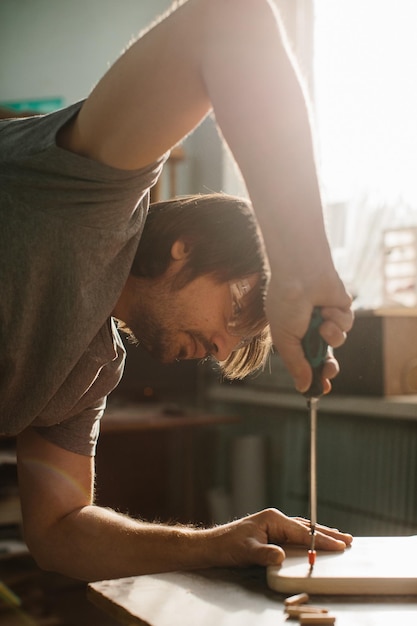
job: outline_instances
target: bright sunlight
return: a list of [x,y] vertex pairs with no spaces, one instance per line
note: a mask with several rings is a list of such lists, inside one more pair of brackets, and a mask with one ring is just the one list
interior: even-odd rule
[[[318,130],[320,174],[324,199],[329,209],[329,229],[336,263],[341,274],[362,308],[397,305],[416,306],[417,302],[417,128],[417,38],[414,30],[417,20],[417,2],[413,0],[315,0],[314,61],[315,92],[314,97]],[[389,230],[406,228],[414,239],[405,251],[403,243],[383,247]],[[406,263],[391,263],[398,254],[406,259]],[[388,285],[387,272],[395,275]]]

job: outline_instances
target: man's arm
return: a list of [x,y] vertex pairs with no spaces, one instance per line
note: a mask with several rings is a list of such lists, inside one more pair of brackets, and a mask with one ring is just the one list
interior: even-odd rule
[[[61,134],[62,146],[120,168],[133,169],[148,164],[188,134],[212,108],[219,127],[233,154],[243,176],[263,233],[272,273],[266,308],[275,344],[300,390],[308,388],[311,378],[311,370],[303,356],[300,340],[306,332],[313,306],[321,306],[324,320],[321,331],[330,346],[336,347],[342,344],[352,323],[350,299],[334,268],[324,227],[320,194],[316,171],[311,129],[305,97],[285,43],[276,9],[271,0],[189,0],[139,39],[115,64],[93,90],[74,123]],[[330,364],[327,375],[335,375]]]
[[[271,565],[280,563],[284,557],[283,549],[267,542],[310,544],[309,525],[305,520],[292,519],[275,510],[268,510],[231,523],[209,529],[197,529],[181,526],[168,526],[137,521],[105,508],[93,505],[93,459],[66,451],[45,440],[30,427],[18,437],[18,473],[26,541],[34,557],[41,567],[88,581],[167,571],[202,568],[217,566]],[[323,527],[316,535],[316,546],[323,549],[340,550],[350,543],[351,536]]]

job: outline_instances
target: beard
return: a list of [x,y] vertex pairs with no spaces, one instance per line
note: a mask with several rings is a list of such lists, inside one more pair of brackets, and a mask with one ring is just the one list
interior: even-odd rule
[[[209,356],[212,348],[202,333],[196,330],[193,331],[183,330],[182,335],[188,338],[185,346],[180,344],[178,338],[178,332],[160,326],[153,321],[147,320],[145,324],[141,323],[139,331],[135,332],[129,329],[129,335],[130,341],[142,347],[154,358],[163,364],[167,364],[189,358],[195,358],[203,360]],[[205,347],[206,351],[206,355],[197,357],[190,356],[186,346],[193,346],[191,350],[197,349],[198,343]]]
[[123,320],[119,327],[122,331],[127,332],[132,342],[141,345],[152,357],[165,364],[188,358],[203,358],[211,352],[213,348],[209,341],[200,330],[195,328],[195,320],[187,322],[188,316],[188,300],[181,297],[181,289],[176,289],[164,281],[148,280],[132,297],[133,302],[130,311],[129,319]]
[[162,363],[170,363],[177,359],[181,358],[181,351],[176,350],[173,332],[161,327],[155,319],[147,315],[147,319],[142,319],[139,326],[135,328],[136,324],[132,324],[133,327],[129,329],[129,340],[133,343],[141,346],[155,359]]

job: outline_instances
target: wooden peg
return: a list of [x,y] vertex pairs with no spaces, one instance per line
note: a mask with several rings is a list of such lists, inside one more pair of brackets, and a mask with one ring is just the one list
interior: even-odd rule
[[289,597],[285,599],[284,604],[286,606],[291,606],[303,604],[307,603],[309,601],[309,597],[307,593],[300,593]]
[[286,607],[285,612],[291,617],[297,617],[303,614],[323,614],[328,613],[328,609],[311,605],[295,605]]
[[304,613],[299,616],[299,621],[301,625],[307,625],[314,624],[321,625],[334,624],[337,618],[333,615],[324,613],[320,614]]

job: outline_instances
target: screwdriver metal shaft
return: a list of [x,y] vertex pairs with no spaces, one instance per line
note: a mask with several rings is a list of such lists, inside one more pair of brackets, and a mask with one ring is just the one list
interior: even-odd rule
[[317,519],[317,411],[319,399],[313,397],[308,400],[308,405],[310,413],[310,530],[311,538],[310,549],[308,555],[309,559],[309,563],[312,567],[315,563],[315,538]]
[[323,366],[327,356],[328,349],[328,345],[322,338],[319,331],[322,320],[320,310],[316,307],[313,311],[308,330],[302,341],[305,356],[312,368],[312,372],[313,376],[311,385],[308,391],[304,393],[306,398],[310,416],[310,530],[311,538],[310,549],[308,552],[308,560],[311,567],[314,566],[316,557],[315,544],[315,539],[317,519],[317,414],[319,398],[323,393],[323,386],[321,377]]

